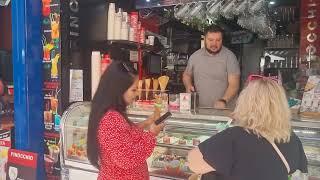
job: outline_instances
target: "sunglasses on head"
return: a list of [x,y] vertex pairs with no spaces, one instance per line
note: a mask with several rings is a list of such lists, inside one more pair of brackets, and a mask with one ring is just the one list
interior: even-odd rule
[[279,83],[278,79],[271,77],[266,77],[266,76],[251,74],[253,75],[249,75],[247,79],[247,82],[250,82],[256,80],[263,79],[267,79],[272,80],[277,83]]

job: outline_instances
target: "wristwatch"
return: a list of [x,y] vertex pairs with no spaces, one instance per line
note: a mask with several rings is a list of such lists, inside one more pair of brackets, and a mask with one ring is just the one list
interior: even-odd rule
[[219,101],[224,102],[226,105],[227,103],[228,102],[224,99],[219,99]]

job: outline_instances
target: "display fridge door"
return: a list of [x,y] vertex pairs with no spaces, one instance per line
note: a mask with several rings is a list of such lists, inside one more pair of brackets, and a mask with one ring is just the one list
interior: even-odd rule
[[76,162],[89,164],[87,157],[87,129],[90,111],[90,102],[79,102],[73,104],[67,109],[63,115],[62,119],[61,136],[61,140],[62,152],[61,150],[62,163],[65,163],[66,160]]

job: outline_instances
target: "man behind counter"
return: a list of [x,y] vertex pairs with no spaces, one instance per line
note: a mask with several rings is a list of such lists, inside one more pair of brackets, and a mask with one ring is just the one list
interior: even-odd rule
[[207,28],[204,33],[205,37],[205,47],[198,50],[190,56],[187,67],[183,74],[183,81],[187,92],[197,91],[199,94],[199,107],[213,107],[219,109],[226,108],[227,104],[234,99],[238,92],[240,84],[240,70],[238,62],[235,55],[228,49],[222,45],[223,31],[219,26],[213,25]]

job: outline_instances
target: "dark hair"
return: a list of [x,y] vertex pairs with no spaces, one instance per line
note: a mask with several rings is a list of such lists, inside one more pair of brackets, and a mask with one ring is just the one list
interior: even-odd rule
[[216,33],[219,32],[223,35],[222,36],[224,35],[224,31],[220,26],[216,25],[211,25],[207,27],[204,32],[204,35],[208,35],[206,34],[214,32]]
[[100,121],[106,112],[111,109],[117,111],[123,115],[129,124],[133,124],[127,117],[126,112],[126,104],[123,98],[124,93],[128,90],[133,83],[135,78],[137,74],[136,70],[131,66],[125,63],[121,62],[113,62],[104,73],[101,77],[98,87],[94,96],[91,103],[91,110],[89,118],[87,137],[87,155],[89,160],[93,166],[99,168],[99,147],[97,139],[97,133]]

